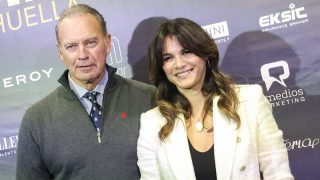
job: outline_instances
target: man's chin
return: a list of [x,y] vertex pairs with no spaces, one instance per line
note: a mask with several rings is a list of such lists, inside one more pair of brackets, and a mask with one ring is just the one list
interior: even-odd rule
[[96,77],[92,75],[87,74],[85,75],[75,76],[71,76],[71,78],[75,81],[79,81],[83,83],[90,83],[95,82],[93,81],[97,78]]
[[86,78],[82,79],[82,83],[83,82],[87,84],[90,84],[94,82],[96,78]]

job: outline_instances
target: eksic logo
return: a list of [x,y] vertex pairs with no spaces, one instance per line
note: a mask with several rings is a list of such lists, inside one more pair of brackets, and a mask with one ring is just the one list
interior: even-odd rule
[[305,11],[305,7],[302,7],[296,8],[295,4],[291,3],[289,6],[289,10],[284,11],[275,13],[273,14],[263,16],[259,18],[259,23],[260,27],[265,28],[261,31],[271,31],[277,29],[285,28],[296,25],[306,23],[308,22],[308,18],[307,20],[308,15]]
[[[7,0],[7,3],[9,7],[19,5],[20,4],[20,0]],[[23,2],[30,2],[33,0],[26,0]]]
[[[286,79],[290,76],[290,73],[288,63],[285,61],[281,60],[279,61],[274,62],[266,64],[265,63],[262,67],[261,65],[261,70],[260,68],[262,78],[265,83],[267,91],[270,89],[271,85],[275,82],[277,82],[285,87],[287,87],[284,81]],[[275,68],[277,67],[282,67],[283,70],[283,74],[279,75],[279,77],[272,77],[270,74],[270,69]]]
[[203,29],[214,39],[217,44],[228,41],[229,39],[229,31],[227,23],[227,21],[222,21],[224,22],[221,22],[213,24],[202,26]]

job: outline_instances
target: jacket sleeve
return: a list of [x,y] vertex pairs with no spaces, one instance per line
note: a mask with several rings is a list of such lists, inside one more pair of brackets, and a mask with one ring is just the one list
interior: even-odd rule
[[42,160],[41,153],[39,146],[36,141],[39,139],[36,135],[35,131],[32,128],[34,127],[30,123],[35,117],[32,115],[35,113],[30,113],[30,111],[27,111],[23,118],[22,122],[20,126],[18,139],[17,156],[16,179],[17,180],[22,180],[31,179],[35,180],[46,179],[50,179],[50,175],[47,169]]
[[271,105],[267,99],[263,94],[261,87],[259,86],[258,102],[256,114],[258,122],[258,139],[259,159],[260,169],[263,175],[263,178],[266,180],[294,179],[291,173],[289,165],[288,154],[283,141],[283,133],[278,127],[272,113],[272,109]]
[[161,179],[161,178],[156,155],[156,144],[159,140],[158,134],[157,130],[152,127],[155,127],[155,122],[152,123],[153,117],[151,120],[150,117],[145,113],[144,112],[141,116],[140,123],[141,123],[140,127],[140,131],[137,145],[138,165],[140,170],[141,176],[141,180],[156,180]]

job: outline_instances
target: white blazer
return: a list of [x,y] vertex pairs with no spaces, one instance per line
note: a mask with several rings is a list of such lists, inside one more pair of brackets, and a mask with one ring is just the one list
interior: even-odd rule
[[[218,109],[217,104],[219,97],[215,97],[213,101],[214,146],[214,150],[216,170],[218,180],[256,180],[260,179],[260,170],[263,174],[263,179],[267,180],[290,179],[294,179],[290,171],[287,152],[283,142],[282,131],[279,130],[272,114],[272,110],[270,104],[264,95],[259,85],[240,85],[235,87],[240,101],[238,112],[241,120],[241,126],[237,130],[235,122],[231,121]],[[189,148],[184,117],[180,115],[181,120],[178,120],[173,131],[164,142],[159,139],[158,133],[166,121],[159,111],[158,106],[141,115],[141,124],[137,150],[138,156],[138,164],[141,174],[141,179],[150,180],[156,179],[171,180],[196,180]]]

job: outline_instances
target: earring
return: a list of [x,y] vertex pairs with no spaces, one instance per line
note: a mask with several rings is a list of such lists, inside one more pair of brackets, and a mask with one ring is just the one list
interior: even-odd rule
[[206,60],[206,62],[209,70],[210,68],[211,70],[211,65],[209,60]]

